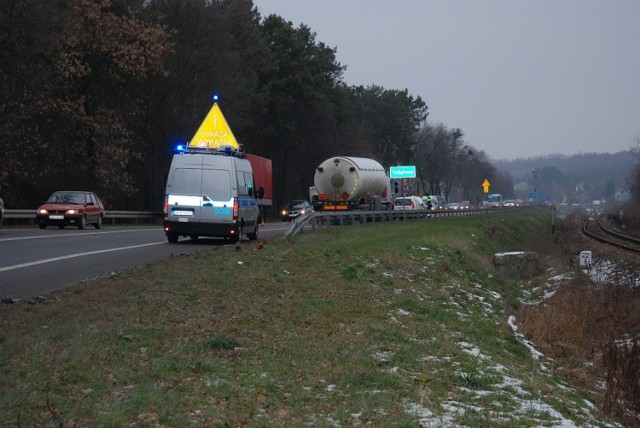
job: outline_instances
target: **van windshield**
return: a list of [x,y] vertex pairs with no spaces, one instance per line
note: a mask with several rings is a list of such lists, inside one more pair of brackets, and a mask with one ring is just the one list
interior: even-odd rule
[[185,195],[196,195],[198,196],[205,195],[213,200],[227,201],[231,199],[231,179],[230,172],[225,170],[205,169],[178,168],[175,171],[171,189],[171,193]]

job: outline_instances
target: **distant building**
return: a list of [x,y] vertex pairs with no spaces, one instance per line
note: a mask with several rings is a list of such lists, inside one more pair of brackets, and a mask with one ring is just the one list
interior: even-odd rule
[[631,194],[630,190],[626,189],[619,189],[619,190],[615,192],[614,199],[616,203],[625,203],[629,202],[631,195]]
[[517,198],[522,199],[528,199],[531,187],[531,185],[527,182],[520,182],[514,185],[514,193]]

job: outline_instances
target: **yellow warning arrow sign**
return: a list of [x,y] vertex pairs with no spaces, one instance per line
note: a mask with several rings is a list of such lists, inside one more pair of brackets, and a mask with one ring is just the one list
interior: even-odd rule
[[202,148],[215,149],[227,146],[231,147],[235,150],[239,150],[239,145],[224,117],[217,103],[215,103],[201,124],[193,138],[188,144],[188,148]]
[[483,183],[482,184],[484,194],[489,192],[490,183],[486,177]]

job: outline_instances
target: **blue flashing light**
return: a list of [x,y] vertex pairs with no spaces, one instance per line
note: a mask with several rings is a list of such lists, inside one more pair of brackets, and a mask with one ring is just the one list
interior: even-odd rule
[[212,96],[212,100],[215,102],[219,101],[219,94],[215,93]]
[[180,143],[176,145],[174,151],[176,153],[184,153],[188,151],[187,145],[182,143]]

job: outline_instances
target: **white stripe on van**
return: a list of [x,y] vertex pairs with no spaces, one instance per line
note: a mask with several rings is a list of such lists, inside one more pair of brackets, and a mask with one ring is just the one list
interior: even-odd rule
[[175,205],[182,206],[189,206],[193,207],[195,206],[202,207],[200,206],[227,207],[233,207],[234,202],[233,198],[227,201],[217,201],[208,199],[203,196],[196,196],[174,195],[170,194],[168,198],[168,204],[170,207]]
[[168,205],[171,206],[176,205],[197,206],[201,206],[202,196],[195,196],[173,195],[170,194],[168,198]]

